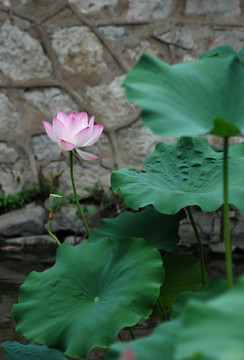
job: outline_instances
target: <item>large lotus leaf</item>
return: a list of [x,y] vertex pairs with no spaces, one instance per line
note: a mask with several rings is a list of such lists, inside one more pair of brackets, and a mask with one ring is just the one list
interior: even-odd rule
[[205,134],[210,132],[224,136],[230,136],[244,131],[244,100],[243,96],[244,90],[244,60],[242,52],[238,54],[231,46],[216,49],[215,54],[208,54],[197,61],[170,65],[146,53],[142,57],[125,79],[126,95],[128,100],[140,106],[142,110],[142,119],[145,125],[157,134],[167,136],[184,136]]
[[8,360],[67,360],[67,358],[63,356],[63,354],[59,351],[55,349],[50,349],[45,346],[40,346],[33,344],[24,345],[17,342],[13,342],[7,341],[1,344],[4,348],[4,352],[3,352],[5,356]]
[[202,286],[199,290],[195,292],[189,291],[185,291],[181,292],[173,306],[172,311],[170,317],[171,319],[175,319],[180,316],[181,316],[186,303],[191,299],[195,299],[204,301],[209,300],[225,292],[227,288],[227,284],[226,280],[222,279],[209,279],[206,284]]
[[96,241],[104,236],[115,241],[120,238],[129,236],[136,237],[142,237],[145,239],[155,247],[159,249],[163,249],[167,251],[173,251],[177,246],[180,239],[178,234],[179,226],[179,222],[186,216],[184,210],[174,215],[165,215],[158,212],[152,207],[147,207],[147,208],[137,213],[133,213],[125,211],[117,217],[112,219],[103,219],[100,224],[99,227],[92,232],[88,240],[91,241]]
[[[199,261],[193,256],[185,256],[178,254],[167,254],[163,256],[163,260],[165,272],[165,277],[164,282],[161,288],[160,295],[160,303],[164,311],[166,312],[170,311],[172,306],[177,298],[181,292],[189,290],[195,292],[199,290],[202,285],[202,281],[201,266]],[[205,278],[207,278],[207,274],[205,274]]]
[[172,360],[188,360],[192,359],[213,360],[242,360],[244,351],[244,337],[243,333],[244,313],[244,276],[237,283],[231,291],[226,291],[220,295],[216,296],[209,300],[202,301],[198,300],[192,300],[188,301],[182,311],[182,317],[159,325],[150,336],[127,343],[118,343],[111,345],[108,351],[106,360],[117,360],[120,353],[127,347],[132,348],[138,360],[159,360],[163,359]]
[[19,297],[19,304],[13,305],[13,315],[17,325],[16,330],[30,340],[44,344],[49,347],[58,349],[68,355],[78,358],[85,357],[90,350],[96,346],[105,347],[114,340],[122,327],[135,325],[141,317],[148,317],[158,297],[163,279],[163,271],[161,257],[158,251],[145,240],[140,238],[123,238],[115,243],[111,240],[103,239],[94,243],[84,241],[79,245],[74,247],[66,243],[58,247],[56,265],[41,273],[32,272],[20,288]]
[[106,355],[106,360],[118,360],[121,353],[127,348],[131,348],[135,354],[137,360],[174,360],[174,352],[176,339],[178,331],[180,327],[180,321],[170,321],[172,322],[163,323],[158,326],[148,337],[137,339],[133,341],[125,343],[118,342],[110,346]]
[[[181,138],[175,143],[166,144],[162,143],[157,144],[155,151],[144,161],[143,167],[149,171],[137,171],[133,169],[122,169],[112,172],[111,182],[113,190],[117,191],[121,190],[126,204],[135,210],[142,207],[152,204],[157,211],[166,214],[174,214],[184,207],[193,205],[197,205],[204,211],[209,212],[217,210],[223,203],[222,188],[222,181],[223,153],[214,151],[208,144],[205,138]],[[243,185],[244,177],[244,144],[239,144],[230,146],[229,151],[229,199],[230,203],[238,208],[242,212],[244,212],[244,189]]]
[[[205,52],[201,55],[200,59],[202,59],[215,56],[219,56],[224,57],[224,56],[233,55],[233,56],[237,55],[237,53],[235,49],[228,45],[223,45],[216,48],[209,50]],[[242,49],[238,54],[238,56],[243,58],[244,60],[244,48],[242,48]]]
[[176,360],[190,359],[219,360],[225,359],[238,360],[243,359],[244,349],[244,335],[243,331],[244,317],[244,277],[240,278],[231,291],[227,291],[223,294],[208,301],[191,300],[186,305],[182,319],[182,326],[179,331],[176,349]]

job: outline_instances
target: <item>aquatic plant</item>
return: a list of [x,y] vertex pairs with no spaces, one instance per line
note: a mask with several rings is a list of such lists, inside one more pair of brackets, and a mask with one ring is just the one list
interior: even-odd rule
[[[244,276],[233,279],[229,209],[230,205],[244,213],[244,144],[229,145],[229,138],[244,131],[244,50],[237,52],[228,45],[204,53],[198,61],[173,65],[169,65],[145,53],[126,78],[124,83],[128,100],[140,106],[142,110],[142,121],[156,134],[179,137],[177,142],[170,144],[159,143],[143,163],[144,170],[120,169],[112,172],[111,183],[113,191],[122,193],[124,201],[131,210],[124,212],[112,219],[103,219],[98,228],[90,232],[87,225],[88,238],[79,245],[59,244],[55,266],[41,273],[32,272],[20,288],[18,304],[13,305],[13,315],[17,325],[15,330],[31,341],[41,343],[51,349],[44,359],[51,359],[53,349],[74,358],[84,358],[95,346],[108,348],[106,360],[130,359],[145,360],[181,360],[194,359],[213,360],[242,359],[244,351],[243,325],[244,319]],[[223,217],[227,281],[220,279],[209,279],[205,268],[204,251],[191,207],[198,206],[203,212],[212,212],[223,206]],[[85,134],[93,134],[83,143],[83,135],[75,136],[79,121],[84,121],[84,113],[68,116],[59,111],[61,118],[54,118],[53,126],[44,124],[48,134],[62,150],[70,153],[71,180],[76,198],[72,158],[79,146],[89,145],[89,139],[97,140],[102,131],[101,126],[95,135],[86,129]],[[200,260],[193,257],[186,257],[174,253],[180,239],[178,233],[179,223],[187,214],[192,224],[199,249]],[[152,316],[160,317],[162,321],[149,336],[135,340],[133,328],[139,320]],[[223,149],[213,149],[202,136],[208,133],[223,137]],[[17,359],[14,354],[19,345],[4,342],[5,354],[9,359]],[[121,332],[124,327],[131,333],[132,341],[124,343]],[[76,130],[69,133],[63,122],[74,121]],[[38,347],[28,348],[29,359],[34,359]],[[80,212],[85,224],[84,214]]]

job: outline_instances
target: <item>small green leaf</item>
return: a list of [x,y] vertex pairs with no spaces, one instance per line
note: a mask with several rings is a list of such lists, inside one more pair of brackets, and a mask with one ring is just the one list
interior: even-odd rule
[[[166,144],[162,143],[157,144],[155,151],[144,161],[143,166],[147,171],[137,171],[133,169],[122,169],[112,172],[111,182],[113,190],[117,192],[121,191],[123,195],[125,203],[134,210],[152,204],[157,211],[166,214],[175,214],[181,209],[187,206],[197,205],[204,211],[210,212],[216,210],[223,204],[222,187],[222,181],[223,153],[214,151],[204,138],[181,138],[175,143]],[[244,144],[229,146],[229,202],[240,210],[240,212],[244,212],[244,189],[243,185],[244,171]]]
[[50,349],[45,346],[38,346],[34,344],[32,344],[24,345],[17,342],[13,342],[7,341],[3,343],[2,344],[2,345],[4,349],[4,354],[8,360],[63,360],[67,359],[61,352],[55,349]]
[[[128,100],[140,106],[142,110],[142,120],[154,133],[165,136],[190,136],[203,135],[212,131],[216,134],[230,136],[244,131],[244,96],[244,71],[243,50],[238,54],[233,48],[224,46],[203,55],[198,61],[188,62],[173,65],[169,65],[147,53],[144,54],[126,78],[124,83]],[[216,119],[224,123],[214,126]],[[234,126],[225,126],[230,123]]]
[[119,238],[128,236],[137,237],[142,237],[155,247],[159,249],[163,249],[167,251],[173,251],[177,246],[180,239],[178,233],[180,220],[186,217],[185,211],[181,211],[174,215],[165,215],[158,212],[152,207],[147,207],[147,208],[137,213],[133,213],[125,211],[117,217],[112,219],[103,219],[100,224],[99,227],[92,232],[88,240],[91,241],[96,241],[104,236],[116,242]]
[[122,238],[116,242],[106,239],[102,239],[93,243],[86,241],[75,247],[65,243],[58,247],[56,265],[41,273],[32,272],[20,288],[19,297],[19,303],[13,306],[13,315],[17,325],[16,330],[30,340],[44,344],[49,347],[59,349],[67,355],[80,358],[85,357],[90,350],[97,346],[105,347],[114,341],[121,328],[135,325],[141,317],[148,317],[158,298],[164,275],[161,257],[158,251],[145,240],[140,238]]
[[172,306],[180,293],[187,290],[194,292],[198,291],[202,285],[202,278],[200,262],[196,258],[192,256],[184,256],[177,254],[167,254],[163,257],[163,261],[165,270],[165,277],[164,282],[161,288],[160,295],[160,303],[164,311],[166,312],[170,311]]

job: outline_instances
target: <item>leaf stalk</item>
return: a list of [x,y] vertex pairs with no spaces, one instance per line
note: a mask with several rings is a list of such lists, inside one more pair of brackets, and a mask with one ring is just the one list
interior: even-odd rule
[[187,206],[187,212],[192,226],[196,237],[199,249],[200,257],[201,273],[202,279],[202,283],[204,286],[206,282],[205,275],[205,265],[204,250],[201,239],[200,234],[198,230],[197,226],[192,213],[190,206]]
[[229,193],[228,170],[228,141],[229,137],[225,135],[224,139],[224,143],[223,164],[223,203],[224,237],[225,247],[226,269],[227,279],[228,289],[232,288],[233,284],[233,275],[232,256],[231,235],[230,231],[229,208]]

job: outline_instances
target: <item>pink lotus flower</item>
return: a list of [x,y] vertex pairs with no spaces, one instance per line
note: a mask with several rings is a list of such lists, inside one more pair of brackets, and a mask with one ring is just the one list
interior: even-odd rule
[[137,360],[137,358],[132,349],[128,347],[121,353],[121,354],[119,358],[119,360]]
[[81,148],[93,145],[99,138],[104,128],[104,125],[94,125],[94,116],[92,116],[88,124],[88,116],[86,112],[82,112],[78,114],[75,111],[68,115],[61,110],[57,113],[57,117],[54,117],[52,125],[45,121],[42,122],[46,131],[46,132],[50,139],[57,143],[61,150],[62,154],[67,151],[73,151],[79,155],[82,159],[89,161],[97,160],[99,158],[95,155],[79,149]]

